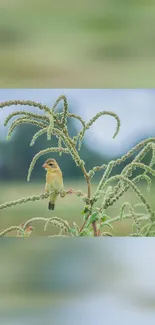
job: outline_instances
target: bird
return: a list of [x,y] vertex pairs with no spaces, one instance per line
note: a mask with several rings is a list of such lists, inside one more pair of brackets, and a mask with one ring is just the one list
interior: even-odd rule
[[[63,177],[62,172],[58,164],[55,159],[50,158],[49,160],[48,158],[42,166],[47,172],[46,175],[46,181],[45,190],[48,194],[49,193],[53,191],[59,191],[59,192],[64,189],[63,181]],[[58,193],[52,193],[49,200],[48,207],[49,210],[54,210],[56,200],[59,195]]]

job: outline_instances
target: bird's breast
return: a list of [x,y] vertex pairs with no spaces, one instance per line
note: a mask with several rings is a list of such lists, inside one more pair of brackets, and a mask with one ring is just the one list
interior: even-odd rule
[[53,189],[58,190],[60,190],[63,186],[63,181],[62,174],[58,173],[47,173],[46,178],[46,188],[49,190]]

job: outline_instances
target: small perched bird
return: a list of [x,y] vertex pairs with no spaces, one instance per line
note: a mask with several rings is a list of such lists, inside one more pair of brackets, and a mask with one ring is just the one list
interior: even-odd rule
[[[43,165],[42,167],[47,171],[46,176],[46,184],[45,189],[47,193],[54,191],[61,191],[63,188],[63,178],[61,170],[58,164],[55,159],[47,159]],[[52,194],[51,194],[48,206],[49,210],[54,210],[55,204],[55,202],[59,194],[55,193],[54,193]]]

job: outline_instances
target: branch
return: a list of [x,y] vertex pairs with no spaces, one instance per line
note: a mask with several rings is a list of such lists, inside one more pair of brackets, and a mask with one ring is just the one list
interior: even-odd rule
[[121,208],[120,217],[122,220],[124,210],[127,206],[129,210],[129,212],[130,212],[135,224],[137,228],[136,234],[139,234],[140,232],[140,226],[139,221],[134,210],[132,206],[129,202],[124,202]]
[[12,226],[6,229],[0,233],[0,237],[2,237],[8,233],[12,231],[17,230],[23,233],[24,235],[24,231],[21,227],[17,226]]
[[42,128],[45,128],[46,125],[44,123],[37,121],[31,119],[27,117],[28,118],[20,118],[13,122],[9,129],[7,137],[7,141],[8,140],[10,139],[13,132],[15,128],[21,124],[30,124],[35,125]]
[[[154,221],[155,213],[153,212],[151,207],[143,195],[137,187],[133,182],[133,181],[130,180],[122,175],[117,175],[115,176],[114,176],[110,178],[105,182],[104,187],[107,187],[109,184],[110,183],[117,180],[122,180],[126,183],[131,187],[140,199],[144,204],[147,211],[150,215],[152,220]],[[107,202],[105,205],[108,204]]]
[[[41,193],[40,195],[36,195],[24,198],[19,199],[14,201],[7,202],[0,205],[0,210],[2,210],[6,208],[11,208],[9,207],[24,203],[31,202],[32,200],[32,202],[43,199],[46,199],[55,191],[48,193]],[[64,190],[59,193],[62,198],[66,196],[66,195],[75,194],[79,197],[84,195],[80,190],[76,190],[70,189],[68,190]]]
[[56,101],[52,109],[53,114],[54,112],[54,111],[59,102],[62,100],[64,101],[64,112],[62,120],[62,124],[65,125],[67,124],[67,120],[68,106],[67,99],[65,95],[61,95]]
[[53,226],[59,227],[59,228],[64,230],[65,231],[69,232],[70,231],[70,227],[68,223],[62,219],[57,217],[47,218],[39,217],[35,217],[37,218],[32,218],[25,222],[25,224],[23,226],[23,230],[25,230],[27,226],[33,223],[33,222],[37,222],[40,221],[45,223],[44,231],[48,230],[47,229],[47,227],[49,223],[55,225]]
[[45,133],[47,132],[47,127],[42,129],[41,129],[35,133],[30,143],[30,146],[33,146],[38,138],[39,137]]
[[8,106],[17,105],[21,105],[28,106],[37,107],[42,110],[43,110],[48,113],[52,112],[51,111],[50,108],[45,105],[43,105],[40,103],[33,101],[29,100],[23,101],[25,100],[20,101],[22,100],[11,100],[9,101],[1,102],[0,104],[0,108],[3,108]]
[[53,112],[50,116],[49,121],[49,125],[47,131],[47,139],[48,141],[51,140],[51,136],[53,132],[54,126],[54,119]]
[[12,113],[8,115],[9,116],[5,119],[4,126],[8,126],[7,125],[11,118],[12,118],[17,115],[25,115],[25,117],[30,117],[36,119],[43,120],[47,122],[49,122],[49,118],[47,116],[36,114],[30,112],[24,111],[16,111]]
[[38,159],[40,157],[45,154],[47,154],[51,152],[60,152],[68,154],[69,153],[68,149],[64,148],[48,148],[43,150],[42,150],[34,156],[32,161],[31,162],[28,172],[27,181],[30,181],[31,174]]
[[[152,142],[150,141],[155,141],[155,138],[149,138],[141,142],[134,147],[127,153],[120,158],[116,160],[114,160],[114,167],[123,163],[139,149],[146,145],[146,146],[136,157],[133,161],[138,161],[142,160],[149,150],[150,149],[154,150],[153,151],[153,154],[155,154],[155,147],[154,149],[155,144]],[[103,169],[107,168],[107,164],[104,164],[100,166],[95,166],[91,171],[90,169],[89,174],[90,178],[92,178],[97,170],[98,171],[99,171]]]
[[14,206],[20,204],[29,202],[33,201],[33,202],[37,200],[49,198],[48,197],[51,195],[47,193],[43,193],[39,195],[35,195],[30,197],[22,198],[17,200],[4,203],[0,205],[0,210],[7,208],[11,208],[9,207]]
[[104,111],[97,113],[83,128],[79,133],[78,136],[80,142],[79,143],[79,150],[86,130],[90,128],[95,121],[99,118],[104,115],[109,115],[115,118],[117,122],[117,125],[116,130],[113,136],[114,139],[118,133],[120,129],[120,120],[118,116],[113,112],[107,111]]
[[[135,158],[131,164],[124,168],[121,174],[127,177],[128,175],[132,176],[132,168],[133,170],[132,164],[142,160],[148,152],[151,148],[152,150],[152,146],[155,143],[149,142],[140,152]],[[112,206],[129,188],[129,185],[124,186],[122,190],[119,192],[122,182],[120,181],[115,187],[113,192],[109,197],[109,203],[108,201],[109,206]],[[121,159],[127,159],[127,155],[133,154],[136,148],[137,151],[137,147],[140,146],[140,147],[144,145],[145,142],[147,142],[147,140],[145,140],[143,141],[131,150],[124,156]],[[120,159],[116,161],[115,160],[114,167],[119,161],[120,163]],[[150,138],[153,139],[155,140],[155,138]],[[150,139],[148,140],[150,141]],[[126,170],[124,169],[126,168]],[[124,171],[125,170],[125,173]],[[133,180],[134,182],[134,179]]]
[[129,157],[135,153],[135,151],[139,150],[141,148],[146,145],[147,146],[143,149],[144,150],[140,152],[136,157],[137,162],[138,160],[142,160],[150,148],[152,148],[152,142],[155,141],[155,137],[151,137],[153,138],[149,138],[144,140],[131,149],[130,151],[120,158],[116,160],[114,166],[118,165],[126,161]]

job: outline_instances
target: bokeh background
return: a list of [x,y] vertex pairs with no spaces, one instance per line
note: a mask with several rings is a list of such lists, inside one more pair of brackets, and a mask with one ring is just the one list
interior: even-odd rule
[[[52,107],[59,96],[63,94],[67,96],[69,105],[69,111],[77,113],[86,121],[93,117],[97,112],[104,110],[113,111],[119,115],[121,122],[121,129],[116,139],[112,139],[116,126],[115,118],[108,116],[101,117],[86,133],[84,141],[80,153],[86,164],[86,169],[89,171],[92,167],[106,163],[113,159],[120,157],[142,140],[151,136],[155,136],[155,91],[145,89],[125,90],[73,89],[18,89],[14,90],[4,89],[0,89],[0,101],[19,99],[37,101]],[[37,131],[37,127],[29,125],[22,125],[15,130],[10,141],[6,141],[7,132],[9,127],[3,126],[6,117],[11,112],[17,110],[17,107],[11,106],[0,110],[0,119],[1,123],[0,132],[0,203],[15,200],[23,197],[40,194],[44,192],[45,182],[45,172],[42,165],[45,160],[50,157],[56,158],[62,170],[63,174],[65,189],[71,188],[80,189],[87,194],[87,187],[81,172],[69,155],[48,154],[39,159],[32,173],[31,180],[28,184],[26,180],[28,169],[33,156],[39,151],[48,147],[58,145],[54,137],[48,142],[46,135],[42,136],[38,139],[33,147],[29,147],[33,134]],[[8,209],[1,210],[0,215],[0,228],[4,229],[12,225],[18,225],[33,217],[50,217],[52,212],[48,210],[48,200],[41,200],[38,202],[31,202],[13,207]],[[58,199],[54,215],[66,219],[71,224],[75,221],[78,225],[82,225],[83,219],[82,212],[84,205],[83,201],[73,195]],[[111,218],[119,215],[121,206],[124,201],[129,201],[135,204],[137,199],[132,191],[128,191],[113,207],[109,208],[107,212]],[[114,227],[113,236],[119,236],[128,235],[132,230],[132,223],[130,219],[114,223]],[[32,236],[57,234],[58,230],[51,226],[44,232],[42,223],[36,224]],[[80,123],[71,118],[68,125],[71,136],[77,134],[81,127]],[[141,183],[141,189],[153,207],[155,207],[154,198],[154,182],[153,182],[151,194],[148,194],[146,190],[146,183]],[[97,173],[92,182],[92,191],[96,189],[97,183],[100,179],[103,171]],[[115,169],[115,173],[119,173],[125,165],[124,164],[119,166]],[[26,107],[26,109],[36,112],[41,112],[36,108],[30,108]],[[146,155],[146,163],[150,162],[150,155]],[[56,109],[61,110],[63,105],[61,102]],[[15,233],[11,233],[7,236],[15,235]],[[24,108],[19,106],[19,110]]]
[[155,26],[155,4],[154,0],[104,0],[74,1],[68,0],[64,1],[36,0],[26,0],[1,0],[0,7],[0,87],[27,88],[41,88],[66,87],[97,88],[101,87],[108,88],[154,87],[155,61],[155,44],[154,40]]
[[154,277],[155,270],[154,255],[154,238],[103,238],[93,239],[89,238],[51,239],[46,238],[30,239],[26,240],[5,238],[1,240],[0,251],[1,256],[0,279],[0,323],[6,325],[18,325],[22,324],[39,325],[45,324],[60,325],[83,325],[87,324],[92,325],[96,324],[101,325],[105,322],[109,325],[116,324],[129,324],[143,325],[147,324],[154,325],[155,317],[155,300]]

